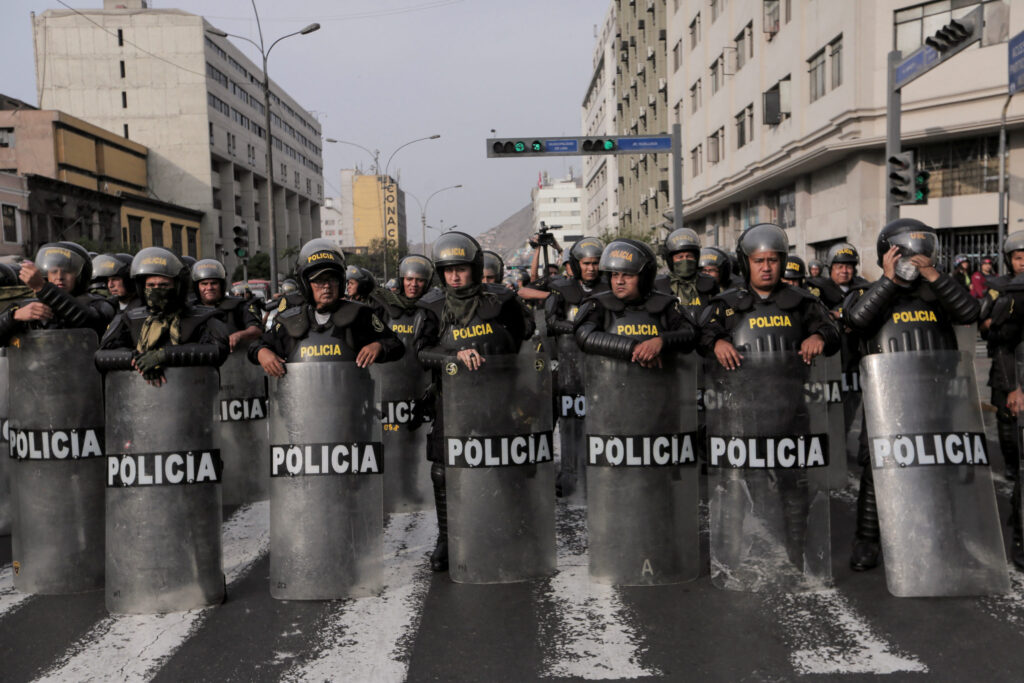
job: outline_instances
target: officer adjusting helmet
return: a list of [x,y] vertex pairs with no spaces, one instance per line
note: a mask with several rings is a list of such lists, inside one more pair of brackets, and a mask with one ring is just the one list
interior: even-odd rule
[[148,247],[139,251],[133,259],[131,267],[131,277],[140,293],[146,292],[146,280],[149,276],[156,275],[167,277],[173,281],[173,300],[178,303],[184,302],[187,296],[191,279],[187,268],[178,256],[169,250],[161,247]]
[[299,286],[294,279],[288,278],[281,283],[279,289],[280,293],[285,296],[301,292]]
[[403,284],[402,280],[407,277],[421,278],[425,281],[427,288],[431,285],[434,275],[434,266],[430,259],[423,255],[417,254],[409,254],[400,261],[398,268],[398,273],[399,281],[397,284],[397,291],[403,291]]
[[312,290],[310,283],[315,277],[329,271],[334,272],[342,288],[346,278],[346,266],[344,256],[334,243],[326,239],[319,238],[309,241],[300,249],[299,262],[296,267],[299,288],[304,298],[313,303]]
[[77,296],[87,292],[92,279],[92,263],[87,251],[76,243],[65,241],[43,244],[37,252],[34,263],[42,272],[45,278],[51,269],[57,269],[75,275],[75,283],[69,294],[73,296]]
[[714,246],[702,247],[700,252],[699,265],[700,268],[711,267],[718,267],[719,279],[724,285],[728,285],[732,274],[731,260],[726,252]]
[[433,247],[433,264],[441,276],[441,286],[446,288],[447,284],[443,274],[443,269],[454,265],[469,265],[471,269],[471,276],[474,284],[482,283],[483,267],[483,251],[477,241],[469,235],[461,232],[446,232],[436,240]]
[[1024,230],[1013,232],[1007,235],[1003,243],[1002,252],[1004,262],[1007,268],[1008,273],[1013,274],[1012,259],[1013,252],[1024,250]]
[[692,277],[698,269],[701,246],[698,235],[694,230],[687,228],[680,228],[670,233],[662,246],[662,256],[666,264],[671,271],[675,270],[673,256],[680,252],[692,252],[695,257],[692,263],[687,262],[680,268],[684,270],[679,274],[683,277]]
[[504,263],[500,255],[495,252],[488,250],[483,250],[483,271],[485,274],[489,271],[494,278],[494,283],[501,283],[504,277]]
[[749,258],[754,254],[763,251],[771,251],[778,252],[784,264],[788,254],[788,239],[783,229],[772,223],[762,223],[753,226],[741,234],[737,243],[736,254],[740,271],[745,281],[749,282],[751,271]]
[[782,278],[786,280],[802,280],[807,277],[806,267],[802,258],[794,255],[789,255],[786,260],[785,267]]
[[197,298],[199,295],[199,284],[202,280],[215,279],[221,282],[222,290],[222,294],[226,294],[226,290],[227,276],[225,267],[221,262],[215,259],[202,259],[191,266],[191,279],[193,283],[193,288]]
[[647,244],[633,239],[617,239],[608,244],[602,254],[599,264],[600,271],[610,273],[621,273],[634,274],[639,276],[638,284],[641,297],[647,298],[653,288],[657,266],[655,253]]
[[901,258],[896,264],[895,275],[908,282],[918,277],[918,270],[910,261],[910,257],[920,254],[934,261],[938,246],[937,232],[933,228],[916,219],[902,218],[888,223],[881,231],[876,242],[878,265],[882,266],[884,256],[892,246],[898,247]]
[[595,258],[600,259],[604,253],[605,246],[601,240],[595,237],[585,237],[574,244],[569,250],[569,267],[572,274],[576,279],[583,281],[582,275],[581,260],[589,258]]
[[849,264],[853,265],[855,269],[859,266],[859,254],[856,248],[848,242],[840,242],[831,246],[826,257],[826,263],[831,272],[832,265],[839,264]]

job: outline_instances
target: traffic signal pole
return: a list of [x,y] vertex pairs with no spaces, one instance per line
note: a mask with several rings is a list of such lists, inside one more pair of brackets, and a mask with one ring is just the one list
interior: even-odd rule
[[683,227],[682,210],[682,190],[683,184],[682,179],[683,165],[681,149],[681,127],[680,123],[673,123],[672,128],[672,144],[671,155],[673,162],[672,182],[673,204],[673,230],[678,230]]
[[[887,65],[887,104],[885,156],[887,160],[900,153],[901,149],[901,89],[897,88],[895,82],[896,67],[901,59],[902,53],[898,49],[888,52]],[[886,195],[885,220],[887,224],[899,218],[899,205],[893,199],[888,191],[889,183],[887,177],[886,186]]]

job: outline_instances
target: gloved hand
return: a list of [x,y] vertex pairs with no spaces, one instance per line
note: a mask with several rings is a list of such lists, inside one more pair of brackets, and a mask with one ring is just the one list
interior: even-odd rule
[[136,368],[141,371],[146,379],[153,379],[146,376],[154,373],[158,376],[162,375],[162,367],[166,359],[166,351],[163,349],[153,349],[138,355],[134,360]]

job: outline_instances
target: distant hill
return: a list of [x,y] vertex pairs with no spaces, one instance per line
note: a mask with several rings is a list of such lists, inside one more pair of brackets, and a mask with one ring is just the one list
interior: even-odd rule
[[[527,249],[527,239],[532,235],[532,204],[528,204],[504,220],[496,226],[475,236],[484,248],[500,254],[507,265],[512,265],[518,253],[520,259],[523,252],[527,253],[526,258],[529,262],[529,253]],[[410,253],[429,253],[423,250],[423,245],[418,243],[410,243]]]

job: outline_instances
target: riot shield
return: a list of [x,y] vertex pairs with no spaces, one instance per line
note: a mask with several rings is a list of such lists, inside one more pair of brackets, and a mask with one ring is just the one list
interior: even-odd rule
[[442,374],[450,572],[451,580],[462,583],[503,583],[521,581],[553,574],[556,567],[554,483],[550,367],[546,354],[529,355],[487,355],[481,369],[471,372],[454,359],[447,363]]
[[220,380],[219,391],[214,407],[213,433],[215,446],[219,449],[224,466],[222,489],[224,505],[233,505],[269,499],[269,475],[265,460],[268,449],[268,441],[266,376],[261,367],[250,363],[243,346],[231,353],[219,371]]
[[9,387],[8,361],[5,348],[0,348],[0,535],[9,535],[11,531],[11,521],[10,456],[8,441]]
[[817,590],[831,583],[829,498],[827,488],[828,434],[821,431],[827,423],[825,401],[807,391],[811,370],[795,351],[744,351],[740,368],[729,372],[717,364],[707,366],[705,397],[708,433],[708,473],[711,573],[714,586],[725,589],[753,591],[775,590],[792,591]]
[[426,458],[426,444],[431,425],[416,420],[414,412],[416,402],[423,396],[431,380],[430,373],[422,369],[413,350],[409,349],[399,361],[371,365],[371,373],[380,395],[377,410],[382,429],[383,450],[387,463],[383,473],[383,497],[385,513],[427,510],[434,506],[429,462]]
[[25,593],[60,594],[96,590],[104,585],[104,517],[103,400],[101,376],[92,362],[98,344],[95,332],[87,329],[31,331],[14,337],[8,350],[9,380],[17,395],[10,403],[9,423],[12,505],[12,555],[15,589]]
[[696,368],[701,359],[691,356],[664,356],[662,368],[644,368],[637,364],[596,355],[586,355],[585,362],[589,403],[587,430],[589,572],[592,582],[620,585],[658,585],[694,580],[700,572],[699,513],[699,476],[697,462]]
[[213,367],[167,368],[167,383],[157,388],[148,384],[138,373],[129,371],[107,372],[105,386],[108,401],[123,408],[107,414],[106,513],[106,606],[114,614],[139,614],[184,611],[221,603],[225,597],[221,536],[222,508],[221,484],[222,462],[213,441],[212,418],[219,380]]
[[932,350],[868,355],[861,360],[865,412],[887,583],[891,594],[902,597],[988,594],[1008,591],[1009,580],[973,363],[974,352]]
[[[831,356],[818,356],[812,363],[808,384],[804,387],[809,401],[825,403],[826,411],[812,411],[811,416],[812,421],[811,428],[812,433],[828,433],[829,461],[827,468],[827,486],[831,489],[843,489],[847,484],[846,431],[844,409],[841,388],[841,361],[838,353]],[[815,424],[813,420],[823,418],[825,423]]]
[[557,374],[555,378],[556,391],[554,399],[560,440],[560,470],[557,476],[564,498],[572,504],[583,504],[586,500],[586,452],[584,430],[587,402],[584,386],[583,355],[577,344],[573,335],[559,335],[557,339],[558,357]]
[[955,325],[954,327],[958,348],[961,352],[969,352],[971,359],[976,355],[976,347],[979,339],[977,326],[973,324],[969,325]]
[[375,384],[369,371],[348,362],[288,363],[286,377],[271,381],[270,419],[270,592],[275,599],[318,600],[374,595],[381,591],[383,578],[383,480],[384,456],[380,439],[380,424],[375,411]]

